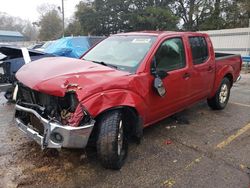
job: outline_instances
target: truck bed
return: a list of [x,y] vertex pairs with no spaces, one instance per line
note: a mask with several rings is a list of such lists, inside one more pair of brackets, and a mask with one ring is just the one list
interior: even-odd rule
[[227,53],[215,52],[215,59],[218,60],[222,59],[236,56],[240,56],[240,54],[231,54]]
[[228,65],[226,66],[230,65],[233,69],[233,81],[237,81],[236,80],[240,74],[242,63],[242,59],[240,54],[235,54],[221,53],[215,52],[216,72],[220,71],[224,66]]

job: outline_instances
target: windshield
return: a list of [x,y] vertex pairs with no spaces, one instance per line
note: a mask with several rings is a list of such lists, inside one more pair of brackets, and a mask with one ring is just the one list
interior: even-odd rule
[[127,71],[133,73],[135,72],[141,61],[142,61],[154,42],[155,42],[156,38],[155,36],[113,36],[106,39],[100,43],[91,50],[85,55],[84,55],[83,59],[94,62],[109,66],[116,67],[117,69]]

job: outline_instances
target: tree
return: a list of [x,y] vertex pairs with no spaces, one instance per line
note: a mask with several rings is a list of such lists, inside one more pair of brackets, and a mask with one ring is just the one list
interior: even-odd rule
[[135,30],[142,30],[169,29],[173,30],[176,29],[176,24],[178,23],[178,19],[171,11],[169,5],[170,0],[148,0],[144,1],[132,0],[94,0],[96,1],[80,2],[77,6],[77,10],[75,14],[75,21],[80,23],[82,33],[86,34],[99,35],[107,35]]
[[250,13],[250,1],[248,0],[230,0],[226,2],[225,11],[227,13],[225,16],[226,24],[226,28],[246,27],[250,26],[249,25]]
[[0,29],[3,30],[18,31],[23,34],[26,40],[36,40],[37,38],[38,32],[36,28],[29,22],[31,21],[24,20],[20,18],[11,16],[5,13],[1,13],[0,11]]
[[23,29],[23,32],[22,32],[26,39],[27,40],[32,41],[36,41],[38,38],[38,33],[39,35],[38,31],[34,25],[32,24],[28,21],[27,21]]
[[123,32],[139,30],[174,30],[178,29],[195,31],[202,30],[219,29],[239,27],[247,27],[250,16],[250,0],[90,0],[88,1],[81,1],[77,6],[77,10],[75,13],[74,19],[71,23],[68,28],[71,34],[78,33],[96,35],[108,35]]
[[[96,20],[97,15],[96,14],[92,3],[87,2],[87,3],[81,1],[76,7],[77,11],[75,13],[75,21],[74,19],[75,25],[73,26],[77,27],[79,24],[81,28],[80,27],[80,31],[85,35],[91,34],[95,34],[97,33],[96,30],[97,30],[99,26],[100,28],[98,20]],[[74,30],[79,30],[79,29],[75,28]]]
[[69,36],[73,35],[77,36],[82,35],[84,34],[84,30],[83,32],[81,25],[79,21],[74,19],[75,20],[71,20],[68,25],[65,31],[65,36]]
[[183,21],[183,28],[186,30],[203,30],[220,29],[231,28],[244,27],[248,27],[250,16],[250,0],[179,0],[174,4],[177,11],[175,11],[176,15],[181,17]]
[[182,27],[184,30],[188,30],[193,31],[199,30],[200,26],[211,14],[213,9],[212,4],[212,0],[176,0],[171,6],[174,13],[177,16],[181,19],[183,23]]
[[211,1],[210,11],[208,15],[202,21],[197,29],[200,30],[209,30],[224,29],[225,27],[225,21],[222,17],[222,15],[224,11],[224,5],[223,0],[216,0],[213,2]]
[[40,26],[40,30],[39,37],[40,40],[54,40],[59,38],[62,34],[62,21],[57,10],[53,8],[54,9],[48,10],[46,10],[46,12],[42,14],[38,25]]
[[42,4],[37,7],[37,11],[40,15],[41,16],[46,16],[44,15],[51,11],[54,10],[61,9],[58,7],[55,6],[57,5],[46,3],[44,3]]
[[159,7],[155,7],[149,6],[151,7],[146,7],[143,11],[136,13],[135,18],[136,19],[130,20],[130,22],[133,28],[133,30],[175,30],[177,29],[178,17],[174,16],[168,9]]

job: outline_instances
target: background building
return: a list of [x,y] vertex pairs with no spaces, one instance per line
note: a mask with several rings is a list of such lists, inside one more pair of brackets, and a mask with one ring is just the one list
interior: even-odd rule
[[240,54],[243,56],[250,56],[250,28],[238,28],[234,29],[214,30],[205,31],[201,31],[202,33],[206,33],[210,36],[214,46],[215,50],[218,52],[230,53],[235,54]]
[[20,32],[14,31],[8,31],[0,30],[0,42],[11,42],[24,41],[25,38],[24,37]]

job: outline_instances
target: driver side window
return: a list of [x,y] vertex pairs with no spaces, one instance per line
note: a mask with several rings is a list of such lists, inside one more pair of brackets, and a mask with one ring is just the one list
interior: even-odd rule
[[173,39],[168,39],[161,44],[155,55],[154,61],[156,69],[157,70],[170,71],[179,69],[184,68],[186,64],[185,59],[185,52],[183,42],[181,38],[171,38]]

